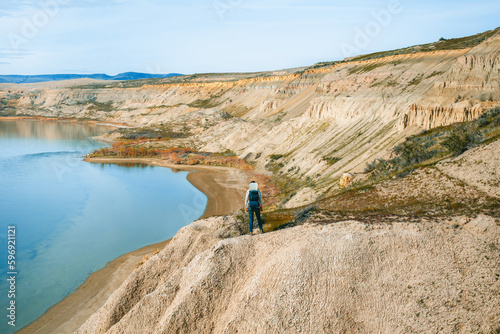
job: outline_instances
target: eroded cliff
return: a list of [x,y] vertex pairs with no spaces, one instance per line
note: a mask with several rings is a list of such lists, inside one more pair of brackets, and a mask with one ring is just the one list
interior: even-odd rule
[[316,68],[245,74],[195,75],[157,81],[139,81],[133,84],[92,82],[61,84],[1,85],[2,110],[6,113],[80,118],[129,124],[133,126],[182,124],[181,128],[193,136],[180,143],[207,151],[235,151],[239,157],[254,160],[261,169],[268,164],[270,155],[282,155],[276,163],[277,171],[291,176],[315,181],[317,195],[323,192],[344,172],[361,172],[366,163],[383,154],[407,136],[422,130],[473,119],[489,108],[500,105],[500,29],[488,34],[489,38],[475,47],[394,55],[369,60],[340,62]]

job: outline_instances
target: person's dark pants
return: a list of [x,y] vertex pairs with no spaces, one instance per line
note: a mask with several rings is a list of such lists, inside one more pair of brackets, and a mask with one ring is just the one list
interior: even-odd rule
[[249,230],[251,234],[253,230],[253,222],[254,212],[257,217],[259,229],[262,231],[263,230],[262,226],[262,222],[260,214],[260,208],[258,207],[252,207],[250,206],[248,211],[249,213]]

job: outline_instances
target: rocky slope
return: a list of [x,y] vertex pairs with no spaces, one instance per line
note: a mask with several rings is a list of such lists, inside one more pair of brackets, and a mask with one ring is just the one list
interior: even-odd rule
[[107,303],[80,328],[77,333],[331,333],[347,332],[352,333],[490,332],[500,324],[499,311],[500,299],[499,264],[500,228],[494,218],[482,215],[472,220],[461,217],[439,220],[401,221],[397,219],[376,224],[357,221],[344,221],[333,224],[312,223],[276,232],[253,236],[229,237],[239,233],[238,222],[231,217],[215,217],[195,222],[181,230],[166,248],[137,269],[119,289],[108,299]]

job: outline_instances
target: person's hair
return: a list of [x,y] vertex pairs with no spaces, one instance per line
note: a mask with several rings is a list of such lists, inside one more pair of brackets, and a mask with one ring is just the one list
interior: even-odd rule
[[255,181],[251,181],[250,183],[257,183]]

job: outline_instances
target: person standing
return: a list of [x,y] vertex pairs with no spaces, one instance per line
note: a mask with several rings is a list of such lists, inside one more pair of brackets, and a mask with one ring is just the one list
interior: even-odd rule
[[249,212],[249,230],[251,235],[253,231],[253,225],[254,213],[256,216],[258,221],[258,225],[261,233],[264,233],[262,226],[262,222],[260,214],[262,209],[262,196],[260,191],[258,188],[258,184],[254,181],[250,181],[249,188],[246,193],[245,202],[246,211]]

